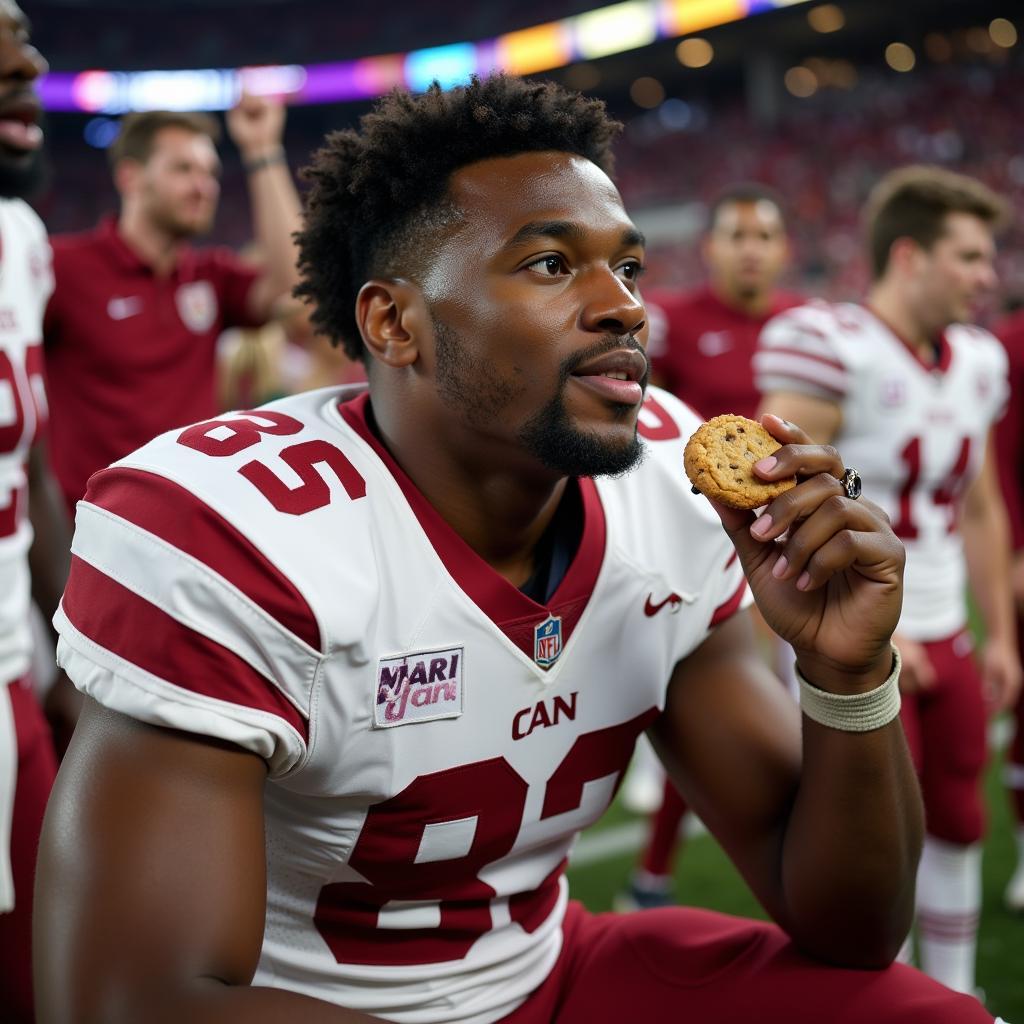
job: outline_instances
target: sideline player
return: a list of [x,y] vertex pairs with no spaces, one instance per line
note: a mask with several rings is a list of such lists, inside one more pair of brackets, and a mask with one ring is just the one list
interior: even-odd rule
[[242,262],[228,249],[194,249],[190,242],[210,230],[219,198],[218,122],[205,114],[150,112],[126,116],[109,155],[121,206],[119,217],[106,219],[92,232],[53,238],[55,287],[45,318],[45,355],[52,408],[51,443],[54,470],[72,513],[90,475],[168,429],[216,414],[215,345],[220,332],[231,326],[259,326],[270,319],[280,298],[289,294],[298,280],[293,234],[300,228],[300,205],[282,146],[284,107],[263,97],[244,96],[225,119],[247,175],[257,245],[263,257],[262,269]]
[[38,123],[41,108],[33,84],[47,64],[29,40],[29,24],[13,0],[0,0],[0,447],[0,1018],[13,1024],[33,1021],[30,930],[35,859],[44,810],[56,770],[50,732],[34,693],[29,671],[32,651],[31,598],[48,614],[57,607],[66,576],[69,543],[68,528],[56,486],[48,473],[40,439],[46,418],[41,345],[43,311],[52,286],[49,249],[43,224],[21,196],[32,194],[41,182],[43,133]]
[[[708,271],[708,283],[683,294],[659,293],[645,296],[651,326],[649,348],[653,383],[663,386],[707,418],[730,412],[754,418],[760,400],[752,365],[760,332],[769,319],[803,300],[776,287],[788,263],[789,245],[781,202],[770,188],[756,183],[742,183],[724,189],[711,204],[702,252]],[[615,901],[618,909],[639,909],[672,904],[672,870],[686,806],[674,785],[665,777],[660,806],[651,818],[647,844],[627,890]],[[790,662],[793,656],[787,645],[779,645]]]
[[[763,410],[802,423],[816,442],[836,444],[862,475],[869,494],[876,496],[908,550],[904,604],[896,641],[903,657],[903,720],[923,788],[927,834],[917,885],[917,937],[922,968],[957,991],[973,991],[980,890],[981,839],[984,831],[981,775],[986,757],[986,716],[1012,704],[1020,684],[1009,576],[1008,529],[989,434],[1007,399],[1007,359],[995,338],[966,321],[995,285],[993,231],[1004,215],[1003,202],[982,184],[939,168],[918,165],[891,173],[876,186],[866,211],[873,280],[865,305],[814,302],[782,315],[767,326],[755,364],[764,398]],[[978,672],[967,627],[966,586],[968,580],[984,620],[986,641]]]
[[[1005,347],[1009,364],[1010,394],[1007,413],[999,423],[996,432],[996,448],[1001,487],[1005,500],[1010,523],[1013,553],[1012,572],[1012,587],[1017,616],[1018,650],[1024,657],[1024,312],[1018,312],[996,327],[996,333]],[[1015,728],[1013,740],[1008,749],[1005,767],[1005,778],[1016,825],[1017,867],[1006,888],[1005,903],[1012,910],[1024,913],[1024,695],[1019,695],[1015,710]]]
[[[643,244],[606,172],[615,128],[601,104],[551,86],[500,77],[446,93],[392,94],[355,131],[335,132],[315,160],[301,262],[317,325],[369,365],[369,391],[325,389],[169,433],[94,479],[78,513],[75,555],[59,618],[61,663],[90,697],[60,773],[44,830],[35,941],[41,1020],[167,1021],[486,1022],[749,1020],[769,1006],[780,1021],[990,1021],[980,1005],[891,960],[909,926],[921,820],[912,764],[898,722],[898,663],[889,644],[900,606],[902,549],[873,504],[851,499],[837,455],[776,418],[767,421],[786,445],[758,470],[766,479],[801,473],[768,531],[691,493],[679,465],[695,416],[664,391],[645,398]],[[568,902],[564,866],[574,837],[606,809],[640,731],[646,727],[684,792],[784,929],[681,908],[597,917]],[[759,658],[743,603],[742,565],[767,618],[794,646],[809,682],[804,719]],[[650,596],[676,595],[679,614],[644,615]],[[786,552],[795,571],[778,580],[770,570]]]
[[652,319],[649,350],[652,382],[674,393],[707,417],[732,412],[753,418],[759,405],[752,364],[761,330],[770,318],[804,301],[799,296],[779,289],[778,283],[787,266],[790,248],[780,200],[768,186],[748,182],[724,189],[710,206],[707,232],[702,242],[702,256],[709,272],[706,284],[684,293],[654,292],[646,301]]

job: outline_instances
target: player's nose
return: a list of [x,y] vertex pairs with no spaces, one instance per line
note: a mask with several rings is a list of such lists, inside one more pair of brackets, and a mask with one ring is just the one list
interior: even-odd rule
[[581,324],[585,330],[600,333],[635,334],[645,326],[646,311],[637,293],[609,267],[588,276],[587,289],[581,315]]

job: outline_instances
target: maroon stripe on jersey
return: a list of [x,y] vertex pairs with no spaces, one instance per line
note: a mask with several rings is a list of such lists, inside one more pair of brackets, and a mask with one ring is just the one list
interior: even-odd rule
[[297,730],[305,742],[308,738],[308,723],[301,713],[274,685],[234,652],[182,624],[158,607],[104,574],[83,559],[73,555],[67,586],[62,601],[64,612],[78,631],[101,647],[159,678],[188,691],[276,715]]
[[747,586],[747,581],[743,577],[738,588],[730,598],[715,609],[709,624],[709,628],[715,627],[733,615],[739,608],[744,596]]
[[757,378],[762,391],[774,390],[776,386],[774,382],[780,379],[787,380],[800,381],[813,386],[816,390],[824,392],[838,400],[845,397],[846,392],[826,384],[811,373],[795,369],[790,363],[785,363],[779,368],[765,368],[763,364],[757,367]]
[[318,652],[321,648],[320,632],[313,611],[296,586],[248,539],[231,524],[189,491],[164,477],[138,469],[112,468],[93,475],[85,500],[130,522],[194,558],[233,585],[281,625]]
[[[830,367],[846,374],[846,367],[838,360],[830,356],[821,354],[802,348],[787,346],[772,346],[763,348],[758,354],[759,361],[769,361],[769,357],[776,355],[805,358]],[[789,365],[788,358],[785,364]]]

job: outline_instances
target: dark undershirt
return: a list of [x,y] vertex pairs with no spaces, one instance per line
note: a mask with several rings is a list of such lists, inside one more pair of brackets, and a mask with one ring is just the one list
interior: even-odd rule
[[[546,604],[565,576],[578,549],[583,529],[583,512],[582,501],[578,480],[570,479],[553,518],[534,551],[534,572],[518,589],[525,595],[539,604]],[[367,425],[383,445],[383,441],[372,410],[372,404],[368,404],[366,411]]]
[[546,604],[563,580],[576,553],[581,539],[583,526],[583,511],[579,486],[577,480],[570,480],[555,515],[539,541],[534,553],[534,571],[526,582],[519,587],[521,592],[538,604]]

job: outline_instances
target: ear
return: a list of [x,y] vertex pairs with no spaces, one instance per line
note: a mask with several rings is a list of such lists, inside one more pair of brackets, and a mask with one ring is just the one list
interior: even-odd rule
[[373,279],[362,286],[356,300],[356,318],[364,343],[375,359],[391,367],[405,367],[415,362],[419,356],[419,344],[429,320],[421,292],[415,284],[399,279]]
[[889,259],[889,266],[905,275],[915,273],[923,259],[928,254],[914,239],[904,236],[894,240],[890,248]]
[[144,169],[143,164],[132,158],[123,158],[114,166],[113,177],[115,187],[120,196],[124,197],[136,191]]
[[705,267],[710,267],[712,259],[711,253],[712,245],[712,237],[710,232],[706,232],[700,237],[699,248],[702,262]]

